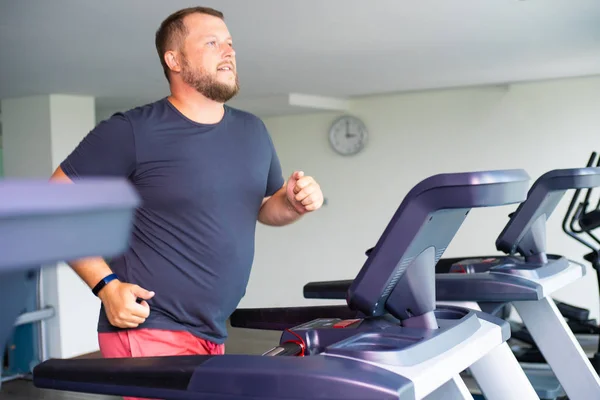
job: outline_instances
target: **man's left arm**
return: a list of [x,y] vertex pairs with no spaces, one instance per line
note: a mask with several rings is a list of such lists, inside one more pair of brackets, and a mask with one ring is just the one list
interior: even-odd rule
[[258,220],[265,225],[278,226],[282,226],[290,224],[301,218],[304,214],[318,210],[323,205],[323,195],[319,184],[311,176],[304,176],[304,172],[296,171],[290,177],[286,183],[276,192],[271,196],[264,199],[259,213]]

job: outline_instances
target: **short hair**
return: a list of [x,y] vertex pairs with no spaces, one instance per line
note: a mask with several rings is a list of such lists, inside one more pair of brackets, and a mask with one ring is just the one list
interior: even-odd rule
[[164,59],[165,52],[171,49],[180,47],[188,32],[186,27],[183,21],[186,16],[191,14],[198,13],[210,15],[220,18],[224,20],[224,16],[222,12],[209,7],[199,7],[191,7],[182,9],[175,12],[170,15],[162,22],[155,35],[155,43],[158,54],[165,76],[169,81],[169,68]]

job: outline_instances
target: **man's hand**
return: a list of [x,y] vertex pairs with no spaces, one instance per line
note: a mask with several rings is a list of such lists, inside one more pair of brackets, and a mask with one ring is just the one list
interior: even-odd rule
[[[121,328],[134,328],[143,323],[149,315],[150,311],[149,305],[146,301],[153,297],[155,293],[146,290],[137,285],[121,282],[117,280],[110,281],[100,292],[99,296],[104,306],[108,320],[113,326]],[[141,303],[137,303],[138,298],[142,299]]]
[[317,210],[322,206],[324,197],[319,184],[310,176],[304,176],[303,171],[297,171],[292,174],[288,180],[286,190],[286,198],[293,209],[300,215]]

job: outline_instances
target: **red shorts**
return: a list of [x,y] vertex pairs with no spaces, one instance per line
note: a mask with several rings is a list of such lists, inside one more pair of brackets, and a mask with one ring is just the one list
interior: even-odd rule
[[[98,334],[100,350],[104,358],[135,357],[178,355],[220,355],[224,354],[224,345],[211,342],[197,337],[186,331],[173,331],[150,329],[138,329],[134,330],[127,330],[111,333],[102,333]],[[137,398],[125,397],[124,400],[142,400]]]

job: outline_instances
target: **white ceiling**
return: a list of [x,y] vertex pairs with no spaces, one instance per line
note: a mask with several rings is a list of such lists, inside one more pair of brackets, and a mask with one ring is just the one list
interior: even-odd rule
[[98,108],[120,109],[152,101],[165,95],[168,91],[154,46],[154,33],[161,21],[172,11],[192,5],[207,5],[223,10],[236,47],[242,89],[236,103],[265,115],[312,107],[316,100],[325,108],[341,107],[337,98],[401,91],[512,82],[600,74],[600,1],[596,0],[486,0],[218,0],[207,0],[199,3],[179,0],[0,0],[0,98],[37,94],[70,93],[96,96]]

